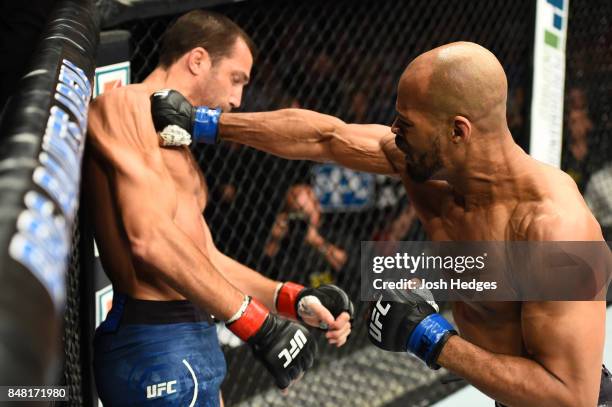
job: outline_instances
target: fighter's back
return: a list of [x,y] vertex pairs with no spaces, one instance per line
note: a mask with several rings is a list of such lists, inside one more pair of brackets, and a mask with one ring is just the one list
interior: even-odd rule
[[[149,96],[154,90],[145,84],[136,84],[112,90],[96,98],[90,106],[88,148],[84,164],[85,194],[103,267],[117,290],[136,298],[161,300],[184,298],[137,262],[132,252],[134,243],[126,231],[123,219],[130,214],[123,213],[121,202],[125,200],[134,200],[139,202],[142,212],[131,216],[147,217],[147,213],[164,213],[169,215],[180,229],[200,247],[206,247],[206,237],[202,212],[205,204],[206,192],[204,180],[188,148],[161,148],[151,120]],[[152,182],[163,189],[164,193],[156,197],[155,202],[140,202],[139,189],[148,187]],[[152,216],[147,222],[156,222]]]

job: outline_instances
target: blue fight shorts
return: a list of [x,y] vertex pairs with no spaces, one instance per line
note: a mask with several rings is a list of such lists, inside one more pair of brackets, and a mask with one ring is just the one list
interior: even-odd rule
[[220,386],[226,372],[226,363],[217,338],[216,329],[209,316],[199,310],[188,301],[140,301],[115,292],[112,308],[106,319],[96,331],[94,342],[94,371],[97,390],[104,407],[133,406],[195,406],[218,407],[220,403]]

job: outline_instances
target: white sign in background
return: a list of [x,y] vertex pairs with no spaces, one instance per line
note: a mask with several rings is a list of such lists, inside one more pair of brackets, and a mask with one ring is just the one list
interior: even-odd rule
[[534,70],[531,113],[531,123],[530,154],[536,159],[556,167],[560,166],[562,141],[566,45],[569,0],[537,0],[534,58]]
[[111,89],[124,86],[130,83],[130,62],[128,61],[100,67],[96,67],[94,82],[94,97],[95,97]]

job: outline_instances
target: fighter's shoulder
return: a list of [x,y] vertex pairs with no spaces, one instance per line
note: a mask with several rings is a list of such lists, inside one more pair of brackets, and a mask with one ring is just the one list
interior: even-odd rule
[[150,110],[149,93],[143,85],[135,84],[110,90],[100,95],[93,100],[89,108],[89,132],[94,141],[103,139],[115,142],[126,142],[137,145],[142,145],[143,140],[147,144],[156,144],[155,134],[150,116]]
[[569,201],[574,201],[573,203],[561,202],[554,199],[547,198],[530,206],[529,214],[525,216],[523,224],[523,234],[526,240],[545,241],[568,241],[601,240],[601,229],[583,202],[579,202],[572,197],[569,197]]
[[144,86],[140,84],[135,84],[111,89],[101,94],[91,101],[89,108],[90,115],[101,114],[115,114],[123,117],[126,113],[143,114],[149,106],[149,96]]
[[520,238],[524,238],[528,240],[588,240],[599,232],[599,227],[587,207],[575,183],[570,176],[557,168],[538,162],[534,162],[535,167],[527,187],[525,194],[526,199],[518,205],[514,213],[515,228]]

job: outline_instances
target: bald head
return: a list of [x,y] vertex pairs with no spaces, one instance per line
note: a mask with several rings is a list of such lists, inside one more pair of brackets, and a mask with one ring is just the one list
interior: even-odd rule
[[400,112],[407,108],[417,109],[441,119],[451,119],[455,116],[463,116],[479,126],[493,130],[498,126],[506,126],[506,117],[507,82],[504,70],[495,56],[485,48],[473,43],[465,42],[456,42],[439,47],[420,55],[409,64],[401,77],[398,89],[398,108]]

